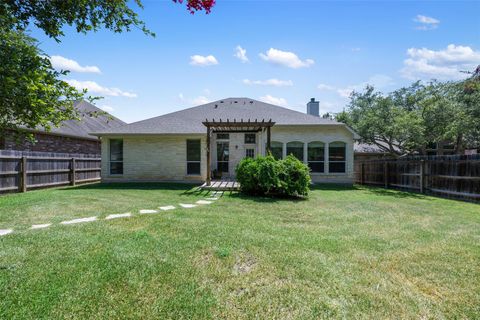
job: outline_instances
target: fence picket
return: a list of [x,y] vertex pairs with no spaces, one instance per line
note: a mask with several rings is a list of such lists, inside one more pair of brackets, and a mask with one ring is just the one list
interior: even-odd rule
[[101,170],[101,160],[98,155],[65,154],[6,150],[0,150],[0,192],[12,192],[10,191],[24,192],[30,189],[55,186],[99,181]]
[[455,155],[453,156],[419,156],[407,158],[383,160],[375,160],[359,161],[355,162],[355,181],[361,184],[383,186],[387,189],[389,186],[447,197],[451,197],[472,200],[480,200],[480,155]]

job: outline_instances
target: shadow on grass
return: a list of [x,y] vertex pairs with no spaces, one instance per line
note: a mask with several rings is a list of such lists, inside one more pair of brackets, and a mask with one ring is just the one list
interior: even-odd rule
[[328,183],[330,184],[324,183],[326,184],[315,184],[311,186],[310,187],[311,191],[316,190],[335,191],[345,191],[360,190],[360,189],[357,185],[340,184]]
[[198,189],[198,185],[194,184],[176,183],[161,182],[163,183],[149,182],[133,182],[129,183],[99,183],[80,185],[79,186],[62,188],[61,190],[67,191],[84,190],[175,190],[187,192],[194,189]]
[[397,198],[406,198],[417,199],[432,200],[432,198],[422,194],[411,191],[407,191],[398,189],[388,189],[370,186],[360,186],[356,189],[360,190],[364,190],[378,196],[387,196]]

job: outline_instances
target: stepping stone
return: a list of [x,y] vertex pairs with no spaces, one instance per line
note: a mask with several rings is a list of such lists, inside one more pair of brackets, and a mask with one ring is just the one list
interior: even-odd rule
[[171,210],[175,209],[175,206],[170,205],[168,206],[163,206],[158,208],[162,210],[164,211]]
[[73,224],[96,221],[98,217],[94,216],[92,217],[91,217],[75,219],[67,221],[60,222],[60,224],[66,225]]
[[180,203],[179,205],[184,208],[192,208],[197,206],[198,205],[192,204],[184,204]]
[[13,229],[0,229],[0,236],[3,236],[9,234],[13,232]]
[[32,225],[30,229],[41,229],[46,228],[52,225],[51,223],[46,223],[48,224],[36,224]]
[[211,201],[215,201],[219,199],[216,197],[209,197],[211,198],[206,198],[206,200]]
[[199,200],[195,203],[203,205],[206,204],[211,204],[212,202],[213,201]]
[[131,213],[124,213],[122,214],[112,214],[108,215],[105,219],[107,220],[119,218],[130,217],[132,216]]
[[143,209],[139,211],[139,213],[144,214],[149,214],[156,213],[159,211],[155,210]]

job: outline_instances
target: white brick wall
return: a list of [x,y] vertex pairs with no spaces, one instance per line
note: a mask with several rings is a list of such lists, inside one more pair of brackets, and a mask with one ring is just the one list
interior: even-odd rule
[[[107,181],[204,181],[206,177],[206,135],[197,135],[124,136],[124,175],[109,175],[109,139],[117,137],[102,136],[102,180]],[[312,180],[316,182],[353,183],[353,134],[342,126],[273,126],[270,140],[284,143],[284,153],[286,153],[286,143],[293,141],[300,141],[304,143],[304,162],[307,163],[307,143],[315,141],[325,142],[325,158],[328,159],[328,146],[330,142],[340,141],[346,143],[346,173],[328,173],[328,161],[325,162],[325,173],[312,173]],[[201,176],[189,176],[186,172],[186,139],[201,139]],[[230,174],[234,174],[235,166],[245,155],[244,133],[230,133],[230,161],[229,168]],[[256,155],[265,153],[266,133],[257,133]],[[211,166],[212,170],[216,168],[216,140],[214,134],[211,140],[212,146],[211,151]]]
[[[319,131],[319,126],[304,126],[276,126],[272,127],[271,136],[271,141],[275,141],[283,143],[283,148],[284,156],[286,156],[286,143],[293,141],[300,141],[304,143],[304,163],[307,163],[307,145],[309,142],[318,141],[325,143],[325,159],[328,160],[328,144],[331,142],[346,142],[346,173],[328,173],[328,161],[325,162],[325,173],[311,173],[312,181],[316,183],[345,183],[349,184],[353,183],[354,176],[353,171],[353,134],[342,126],[321,126]],[[263,147],[266,143],[266,133],[263,137],[264,140]]]
[[[198,181],[204,181],[206,177],[206,165],[205,161],[206,153],[206,137],[201,135],[161,135],[157,136],[127,136],[123,137],[123,159],[124,175],[110,175],[109,170],[109,140],[116,137],[102,137],[102,160],[107,160],[102,162],[102,179],[105,181]],[[187,175],[186,162],[186,139],[201,139],[201,175],[197,176],[191,176]]]

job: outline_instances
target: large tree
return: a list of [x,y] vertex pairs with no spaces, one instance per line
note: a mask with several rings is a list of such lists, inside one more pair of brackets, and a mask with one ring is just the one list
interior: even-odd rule
[[[61,121],[79,117],[73,106],[74,101],[85,96],[85,92],[80,92],[61,79],[68,72],[58,71],[53,68],[48,57],[41,51],[36,40],[27,34],[28,27],[32,24],[45,32],[45,34],[59,42],[64,35],[62,30],[65,25],[74,26],[78,32],[85,33],[103,28],[116,32],[129,31],[133,28],[138,28],[148,35],[154,36],[154,34],[139,17],[135,10],[144,8],[141,1],[114,0],[3,0],[0,4],[0,135],[7,129],[20,130],[25,127],[31,129],[41,126],[47,128],[59,125]],[[188,10],[192,13],[203,10],[209,13],[216,0],[173,0],[173,2],[181,3],[185,2]]]
[[350,103],[345,111],[337,115],[337,119],[348,124],[359,133],[364,142],[376,145],[383,151],[395,155],[401,155],[417,153],[423,154],[427,144],[449,141],[454,143],[456,151],[460,152],[466,147],[480,148],[480,74],[478,70],[467,80],[455,82],[441,82],[433,81],[426,83],[417,82],[408,87],[402,88],[386,95],[376,91],[373,87],[369,86],[362,92],[352,92]]

